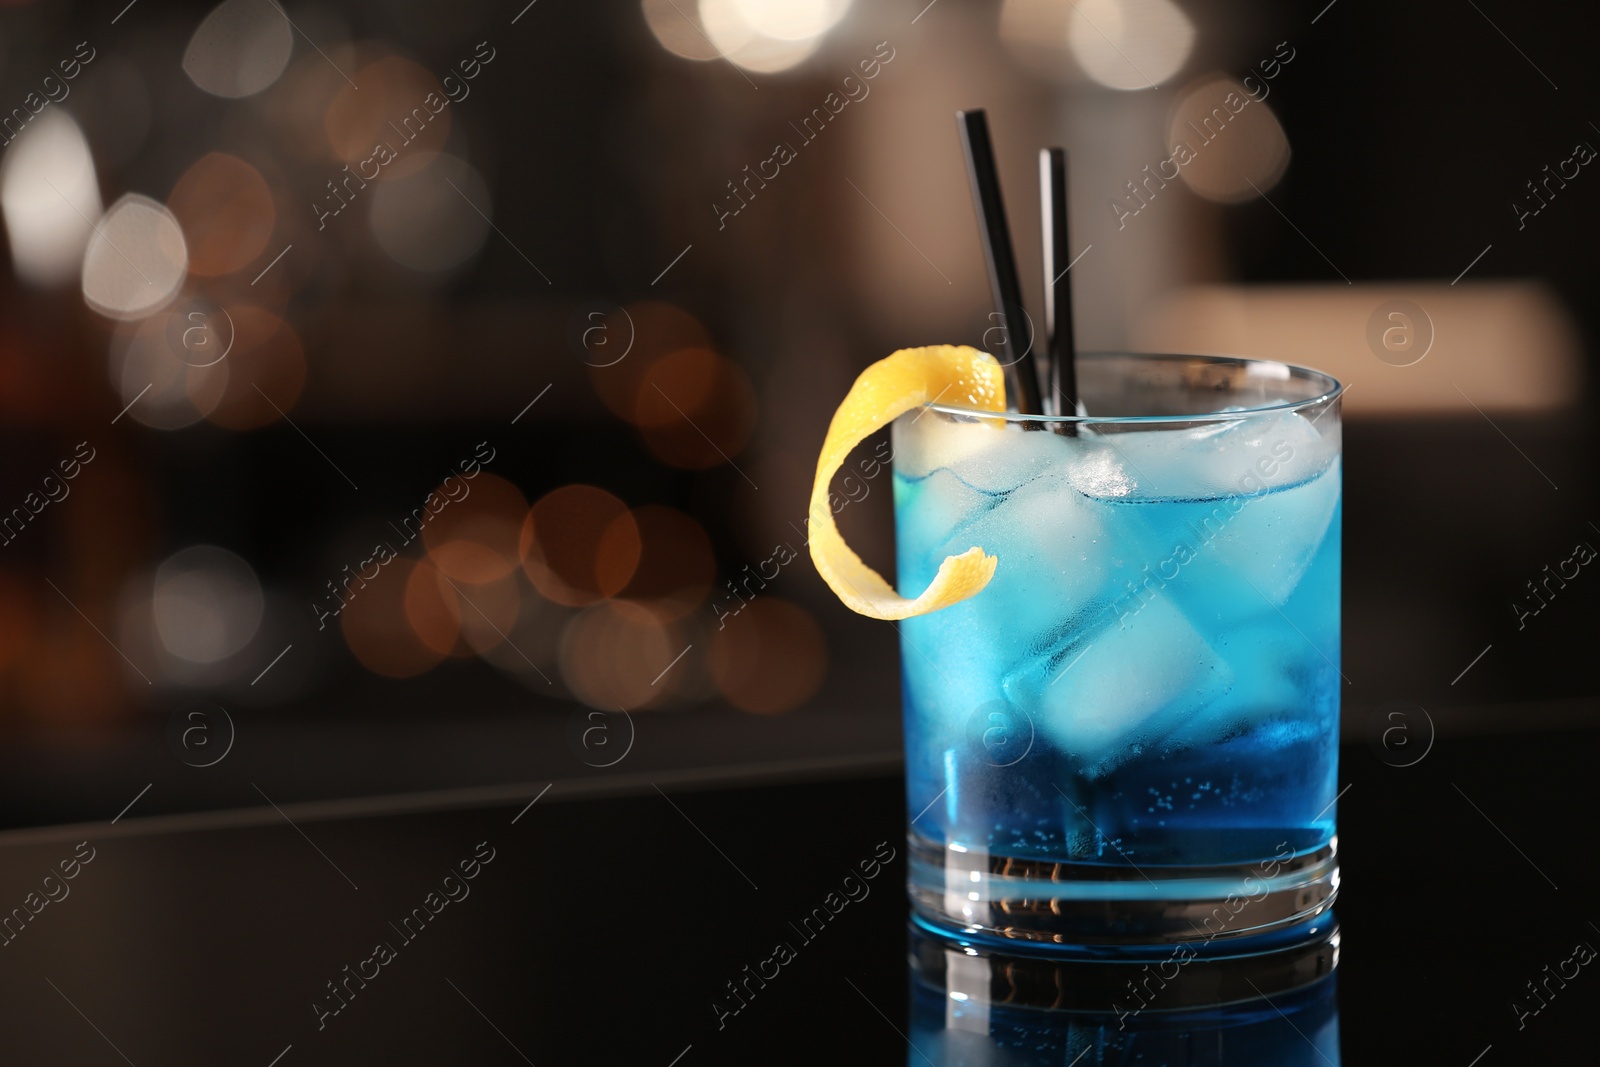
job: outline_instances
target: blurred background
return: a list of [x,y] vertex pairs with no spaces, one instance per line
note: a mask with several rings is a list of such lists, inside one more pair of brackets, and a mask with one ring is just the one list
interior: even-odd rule
[[[1592,724],[1600,685],[1589,665],[1600,579],[1585,574],[1600,538],[1593,455],[1595,154],[1594,12],[1546,5],[1170,0],[634,0],[602,2],[28,3],[0,4],[0,457],[0,820],[7,826],[109,818],[141,789],[140,814],[391,793],[896,751],[899,744],[897,635],[840,607],[810,567],[803,532],[811,474],[829,416],[861,368],[899,346],[986,341],[988,290],[952,112],[988,108],[1029,306],[1042,311],[1036,151],[1054,143],[1070,151],[1079,347],[1245,354],[1311,364],[1346,381],[1345,732],[1379,734],[1393,708],[1420,709],[1438,732]],[[864,447],[842,527],[870,563],[888,568],[892,538],[887,440]]]

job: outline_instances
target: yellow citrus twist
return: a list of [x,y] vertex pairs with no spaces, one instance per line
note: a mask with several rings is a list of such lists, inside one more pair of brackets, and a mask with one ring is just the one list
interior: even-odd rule
[[901,597],[889,582],[864,563],[839,534],[829,502],[830,481],[853,449],[865,438],[911,409],[937,401],[989,411],[1005,410],[1004,372],[990,354],[968,347],[941,345],[900,350],[870,366],[861,374],[832,418],[819,459],[809,509],[809,549],[818,572],[844,604],[860,614],[879,619],[900,619],[932,612],[975,595],[989,583],[998,561],[978,546],[944,559],[929,587],[913,600]]

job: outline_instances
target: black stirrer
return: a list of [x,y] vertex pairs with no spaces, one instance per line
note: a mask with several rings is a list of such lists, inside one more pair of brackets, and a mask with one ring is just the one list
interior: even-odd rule
[[[1075,371],[1075,346],[1069,269],[1071,264],[1068,232],[1067,159],[1063,149],[1055,147],[1040,150],[1040,180],[1046,339],[1044,355],[1048,393],[1045,410],[1051,415],[1073,415],[1077,413],[1077,387]],[[1068,423],[1063,427],[1069,435],[1075,434],[1075,424]]]
[[[1038,377],[1032,353],[1031,325],[1022,304],[1020,285],[1004,210],[994,155],[983,109],[956,112],[988,268],[993,304],[1002,324],[1001,360],[1015,408],[1020,414],[1043,414]],[[1026,343],[1019,348],[1012,324],[1019,319],[1027,331]]]

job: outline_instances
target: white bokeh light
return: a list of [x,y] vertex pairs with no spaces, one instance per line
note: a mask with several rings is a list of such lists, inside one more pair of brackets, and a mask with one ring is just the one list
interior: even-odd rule
[[1111,88],[1128,91],[1152,88],[1179,72],[1188,59],[1195,41],[1195,27],[1188,17],[1170,0],[1073,0],[1067,38],[1073,55],[1092,80]]
[[851,6],[851,0],[735,0],[736,7],[747,24],[757,33],[773,39],[791,41],[806,41],[824,34],[840,21]]
[[77,276],[94,222],[102,212],[94,162],[86,139],[75,121],[61,108],[53,108],[41,115],[6,153],[0,165],[0,208],[3,212],[14,268],[18,277],[28,284],[43,287],[68,283]]
[[698,61],[708,61],[721,58],[719,51],[709,40],[698,18],[698,6],[693,3],[684,3],[679,0],[641,0],[642,12],[649,28],[664,49],[682,58]]
[[245,561],[233,553],[215,546],[199,545],[179,551],[164,561],[156,571],[151,606],[152,621],[162,646],[171,656],[195,664],[211,664],[233,655],[245,647],[259,628],[263,613],[263,594],[255,573]]
[[125,327],[113,336],[109,354],[109,379],[118,392],[127,419],[159,430],[177,430],[197,423],[218,405],[226,389],[231,369],[226,359],[202,368],[190,362],[174,334],[181,335],[188,322],[174,310],[162,310],[132,327]]
[[188,254],[182,230],[174,216],[162,204],[138,194],[128,194],[119,199],[98,222],[86,248],[82,262],[81,281],[84,298],[93,309],[108,317],[126,320],[142,318],[163,307],[177,293],[187,274]]
[[233,99],[249,96],[268,88],[280,77],[290,60],[293,48],[293,31],[276,0],[225,0],[200,23],[190,40],[182,61],[183,69],[199,88],[220,97]]
[[820,34],[797,40],[777,38],[762,32],[745,16],[741,0],[700,0],[698,9],[700,21],[708,38],[724,58],[746,70],[758,73],[774,73],[792,68],[811,56],[820,44]]
[[1222,204],[1249,201],[1272,189],[1284,175],[1292,154],[1285,130],[1268,104],[1251,96],[1242,83],[1218,74],[1183,90],[1172,110],[1169,137],[1183,181],[1199,196]]

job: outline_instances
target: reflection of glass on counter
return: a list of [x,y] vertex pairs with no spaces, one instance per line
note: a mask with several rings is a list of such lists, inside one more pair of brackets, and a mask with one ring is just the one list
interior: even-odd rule
[[1340,936],[1334,923],[1320,942],[1281,952],[1214,960],[1187,959],[1179,954],[1146,963],[1073,963],[1038,957],[997,955],[972,945],[933,938],[913,927],[908,948],[911,978],[908,1064],[964,1065],[1139,1065],[1143,1067],[1338,1067],[1340,1062],[1335,970]]

